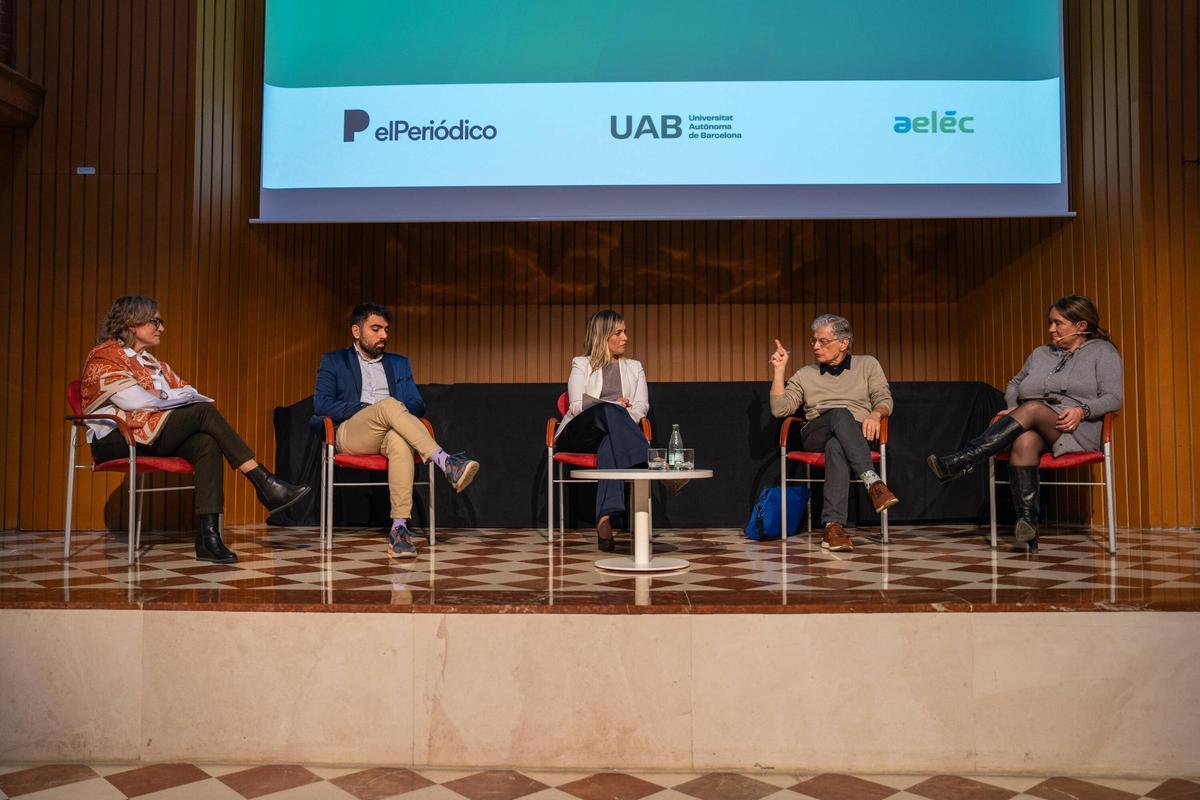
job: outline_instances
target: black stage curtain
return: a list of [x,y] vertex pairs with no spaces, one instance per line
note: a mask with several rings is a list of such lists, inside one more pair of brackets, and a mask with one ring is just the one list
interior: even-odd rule
[[[463,495],[456,495],[437,474],[437,521],[439,527],[544,527],[546,523],[546,468],[545,426],[564,387],[558,383],[421,385],[437,440],[449,452],[464,450],[481,463],[480,473]],[[770,416],[765,382],[726,382],[718,383],[656,383],[649,386],[654,446],[665,446],[673,423],[680,425],[685,446],[695,448],[697,466],[716,470],[714,479],[694,482],[674,497],[655,485],[654,512],[657,527],[743,527],[759,490],[779,482],[779,421]],[[940,486],[924,464],[927,454],[953,452],[984,428],[1003,403],[1003,394],[982,382],[892,382],[895,405],[888,447],[888,482],[902,502],[890,512],[893,523],[984,521],[987,513],[986,468],[946,485]],[[269,518],[273,525],[316,525],[318,510],[320,443],[309,427],[313,400],[309,398],[274,411],[279,476],[313,486],[312,498]],[[386,525],[389,511],[385,488],[338,489],[334,524],[351,526]],[[567,487],[567,527],[591,527],[595,489],[586,484]],[[879,521],[860,486],[852,488],[851,522],[872,526]],[[418,527],[425,525],[425,489],[415,489],[414,516]],[[383,473],[339,471],[339,480],[383,480]]]

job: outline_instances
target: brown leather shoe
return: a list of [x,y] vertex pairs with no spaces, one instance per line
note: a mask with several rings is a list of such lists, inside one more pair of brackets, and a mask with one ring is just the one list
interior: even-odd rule
[[853,545],[849,536],[843,526],[840,523],[833,522],[826,524],[822,543],[822,547],[834,552],[848,552],[853,550]]
[[881,480],[870,484],[867,488],[868,495],[877,514],[899,503],[898,499],[890,489]]
[[597,523],[597,544],[598,550],[605,552],[613,552],[615,549],[615,541],[610,516],[606,515]]

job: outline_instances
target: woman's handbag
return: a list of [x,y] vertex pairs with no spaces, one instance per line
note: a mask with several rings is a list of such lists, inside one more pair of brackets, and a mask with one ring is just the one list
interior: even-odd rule
[[[750,519],[745,529],[745,537],[754,540],[772,540],[780,538],[781,496],[779,487],[769,487],[762,490],[752,510]],[[811,493],[810,489],[803,487],[792,487],[787,489],[787,523],[789,536],[797,531],[800,519],[806,509]]]

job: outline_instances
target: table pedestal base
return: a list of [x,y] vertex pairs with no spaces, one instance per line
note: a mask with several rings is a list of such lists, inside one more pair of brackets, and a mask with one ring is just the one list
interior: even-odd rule
[[[627,480],[633,482],[632,501],[632,515],[633,529],[632,558],[614,558],[597,561],[596,566],[600,569],[623,573],[657,573],[677,571],[688,568],[689,562],[674,558],[654,558],[654,549],[650,540],[650,485],[653,480],[693,480],[713,477],[713,470],[694,469],[674,471],[639,469],[580,469],[571,471],[572,478],[588,480]],[[645,578],[647,599],[649,577]],[[668,545],[662,549],[675,549]]]
[[601,569],[622,572],[665,572],[682,570],[688,568],[689,564],[686,560],[674,558],[655,558],[645,563],[640,563],[631,558],[625,557],[621,558],[613,558],[597,561],[596,566]]
[[646,573],[675,571],[686,569],[690,564],[685,560],[673,558],[654,558],[649,534],[650,524],[650,504],[649,500],[650,480],[633,480],[633,558],[613,558],[597,561],[596,565],[599,569],[622,572]]

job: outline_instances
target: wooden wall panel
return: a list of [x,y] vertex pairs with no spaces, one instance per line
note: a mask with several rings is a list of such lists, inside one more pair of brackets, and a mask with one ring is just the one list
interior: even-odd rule
[[1200,449],[1200,350],[1193,335],[1200,318],[1200,147],[1200,127],[1196,118],[1200,107],[1200,24],[1196,2],[1148,3],[1141,9],[1142,42],[1139,94],[1143,112],[1140,125],[1142,217],[1137,251],[1139,271],[1131,284],[1143,299],[1143,313],[1133,346],[1143,353],[1140,377],[1146,386],[1145,473],[1149,490],[1145,499],[1145,518],[1152,526],[1200,526],[1200,466],[1195,455]]
[[[982,379],[1001,386],[1043,335],[1044,305],[1064,291],[1084,291],[1097,299],[1127,361],[1127,410],[1118,429],[1123,524],[1196,525],[1196,432],[1189,422],[1200,394],[1200,371],[1177,368],[1196,359],[1186,334],[1198,284],[1185,267],[1197,250],[1197,7],[1189,0],[1067,0],[1068,138],[1074,220],[646,222],[255,226],[261,96],[263,9],[261,0],[18,1],[13,65],[48,88],[43,116],[32,130],[0,129],[0,227],[7,342],[0,356],[0,412],[26,423],[4,429],[0,467],[0,525],[48,529],[62,525],[65,466],[64,386],[76,375],[100,315],[115,295],[132,292],[160,297],[167,326],[160,355],[210,395],[268,464],[273,460],[272,409],[310,394],[317,356],[347,341],[345,314],[360,299],[384,301],[398,311],[396,348],[411,355],[420,382],[558,381],[580,349],[584,321],[596,307],[619,307],[629,319],[634,351],[657,381],[766,379],[770,340],[779,335],[803,359],[809,319],[825,311],[844,313],[857,325],[856,350],[877,354],[894,380]],[[119,526],[117,478],[83,476],[77,512],[83,527]],[[229,475],[227,511],[230,523],[262,519],[245,482]],[[155,525],[188,525],[190,498],[157,498],[151,513]],[[1078,492],[1052,501],[1057,519],[1093,517],[1094,497]],[[97,166],[97,176],[75,176],[78,165]]]
[[[1134,178],[1137,173],[1137,110],[1131,104],[1130,85],[1137,80],[1136,58],[1128,49],[1137,45],[1137,4],[1117,0],[1107,3],[1066,3],[1065,48],[1068,77],[1068,144],[1072,207],[1079,213],[1075,220],[1003,220],[963,223],[979,266],[972,270],[961,299],[962,377],[986,380],[1000,387],[1019,367],[1028,351],[1045,340],[1046,307],[1053,298],[1072,292],[1090,295],[1100,306],[1103,323],[1111,330],[1131,375],[1139,371],[1138,305],[1123,303],[1122,277],[1133,273],[1136,258],[1131,232],[1136,222]],[[1140,469],[1144,397],[1133,380],[1126,379],[1125,409],[1117,428],[1117,465],[1121,478],[1117,504],[1122,523],[1142,518],[1147,488]],[[1047,498],[1053,516],[1071,518],[1100,513],[1095,493],[1050,492]]]
[[[1196,56],[1200,39],[1195,2],[1067,2],[1066,49],[1072,207],[1079,213],[1073,221],[1013,220],[960,223],[970,265],[961,274],[967,279],[959,301],[961,352],[959,376],[1003,384],[1032,347],[1042,341],[1046,306],[1055,297],[1074,291],[1095,298],[1125,362],[1125,408],[1117,425],[1118,517],[1122,524],[1170,527],[1200,525],[1196,459],[1200,438],[1192,421],[1200,411],[1199,375],[1190,324],[1200,293],[1193,266],[1200,238],[1200,185],[1197,162],[1200,85]],[[1051,514],[1065,519],[1100,518],[1099,493],[1059,492],[1050,496]]]
[[[170,50],[152,26],[159,18],[129,4],[114,5],[110,15],[101,4],[79,2],[22,4],[17,15],[14,67],[54,88],[46,98],[43,116],[32,130],[6,130],[0,136],[1,191],[5,199],[4,274],[7,288],[6,411],[9,419],[25,418],[27,425],[14,424],[5,430],[5,488],[0,518],[5,526],[50,527],[61,525],[66,443],[63,393],[66,382],[78,369],[79,353],[94,334],[97,315],[116,285],[148,285],[157,206],[144,197],[155,185],[156,175],[130,159],[130,153],[153,153],[142,133],[172,130],[170,125],[146,124],[144,114],[152,104],[176,115],[174,127],[187,128],[186,94],[155,96],[144,90],[142,76]],[[102,506],[116,479],[105,477],[81,485],[81,507]],[[75,176],[75,166],[96,166],[96,176]],[[189,13],[180,15],[187,31]]]

